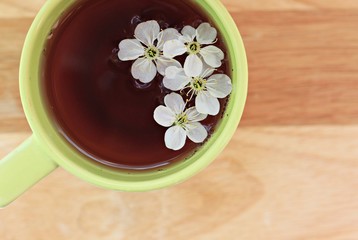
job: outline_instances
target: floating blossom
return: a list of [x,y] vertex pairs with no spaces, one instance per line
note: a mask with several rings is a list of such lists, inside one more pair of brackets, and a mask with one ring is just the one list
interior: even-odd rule
[[[158,72],[164,77],[163,82],[164,86],[173,91],[178,91],[182,94],[186,93],[190,101],[194,96],[196,106],[186,109],[186,105],[182,96],[176,93],[172,93],[167,95],[164,100],[165,105],[159,106],[154,110],[154,119],[160,125],[168,128],[164,137],[166,147],[173,150],[179,150],[184,147],[187,138],[196,143],[202,143],[208,136],[208,132],[200,122],[205,119],[209,115],[217,115],[220,110],[220,103],[218,99],[227,97],[232,92],[232,86],[231,79],[225,74],[213,74],[217,68],[221,66],[224,55],[223,51],[213,45],[217,39],[217,30],[208,23],[203,23],[196,29],[190,26],[186,26],[182,29],[181,34],[174,28],[170,28],[160,31],[160,26],[155,20],[144,22],[139,24],[135,30],[134,39],[126,39],[120,42],[119,47],[118,58],[123,61],[135,61],[132,66],[131,71],[134,78],[144,83],[148,83],[152,81]],[[177,61],[172,58],[185,53],[189,54],[185,60],[184,67]]]
[[[211,44],[215,43],[217,36],[217,30],[208,23],[203,23],[196,29],[190,26],[185,26],[182,31],[182,36],[177,39],[168,40],[164,45],[163,53],[165,57],[169,58],[173,58],[177,56],[181,55],[187,52],[189,55],[185,61],[184,68],[186,75],[191,77],[198,76],[202,72],[203,66],[203,61],[210,66],[214,68],[220,67],[224,58],[224,54],[222,50],[215,46],[211,45]],[[205,45],[209,45],[211,46],[202,47]]]
[[163,82],[164,86],[169,89],[173,91],[181,91],[185,89],[189,89],[187,95],[189,96],[191,93],[190,101],[195,94],[196,97],[195,102],[196,108],[200,113],[204,114],[213,115],[217,115],[220,110],[220,104],[218,98],[225,98],[231,93],[232,89],[232,85],[231,80],[227,75],[223,74],[219,74],[211,75],[214,73],[215,69],[208,67],[204,67],[204,70],[199,74],[195,76],[191,76],[187,75],[184,69],[173,66],[167,68]]
[[182,96],[176,93],[172,93],[165,96],[164,101],[166,106],[161,105],[156,108],[154,112],[154,118],[157,123],[165,127],[169,127],[165,134],[164,138],[166,147],[173,150],[179,150],[184,147],[187,137],[192,141],[196,143],[201,143],[207,138],[208,134],[206,130],[200,122],[208,116],[206,114],[202,114],[197,111],[195,107],[192,107],[186,110],[185,109],[186,104],[184,102]]
[[180,66],[179,62],[170,58],[164,57],[162,51],[163,51],[164,43],[170,40],[177,39],[180,35],[176,29],[170,28],[160,31],[160,27],[157,21],[152,20],[152,21],[143,22],[138,25],[135,30],[135,39],[126,39],[120,42],[118,56],[120,60],[124,61],[137,60],[132,64],[131,72],[133,77],[144,83],[149,83],[155,78],[157,71],[163,76],[166,68],[170,66]]

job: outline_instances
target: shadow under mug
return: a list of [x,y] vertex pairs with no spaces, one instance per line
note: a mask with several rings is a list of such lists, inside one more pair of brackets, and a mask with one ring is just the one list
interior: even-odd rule
[[90,161],[83,155],[73,148],[59,133],[53,121],[47,112],[41,89],[41,57],[48,35],[55,24],[61,16],[76,0],[48,0],[36,17],[27,35],[22,54],[20,66],[20,89],[22,102],[27,119],[33,132],[32,136],[6,157],[0,161],[0,207],[6,206],[28,189],[59,166],[76,176],[92,184],[108,189],[124,191],[148,191],[174,185],[191,177],[207,166],[215,159],[228,143],[235,132],[242,115],[247,95],[248,75],[247,63],[245,51],[241,36],[231,16],[219,0],[187,0],[193,1],[201,7],[217,26],[227,46],[232,72],[233,89],[224,115],[215,132],[205,144],[192,156],[186,160],[166,167],[158,171],[129,172],[125,170],[118,170]]

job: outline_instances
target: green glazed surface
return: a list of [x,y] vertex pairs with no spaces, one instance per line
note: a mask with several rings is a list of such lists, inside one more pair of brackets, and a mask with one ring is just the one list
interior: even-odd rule
[[[214,0],[193,0],[202,7],[215,22],[226,42],[229,52],[232,69],[233,91],[228,104],[225,116],[215,132],[204,146],[199,149],[197,153],[187,160],[165,168],[161,171],[132,172],[115,170],[88,160],[71,147],[60,135],[47,113],[42,97],[40,76],[41,60],[42,51],[48,35],[51,29],[64,11],[77,0],[48,0],[38,15],[29,32],[25,42],[20,69],[20,88],[22,101],[27,118],[36,140],[41,151],[61,167],[82,179],[98,186],[105,188],[124,191],[146,191],[166,187],[184,181],[200,171],[213,161],[225,147],[235,132],[243,112],[247,93],[248,72],[245,51],[241,37],[233,20],[221,2]],[[29,175],[28,180],[35,182],[39,179]],[[12,188],[18,187],[15,181]]]

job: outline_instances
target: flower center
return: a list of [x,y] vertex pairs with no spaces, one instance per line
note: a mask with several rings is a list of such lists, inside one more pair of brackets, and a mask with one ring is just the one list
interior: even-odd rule
[[194,77],[191,83],[191,88],[197,93],[206,89],[206,82],[207,82],[204,78],[198,77],[195,78]]
[[191,82],[182,90],[181,89],[181,94],[184,89],[189,89],[189,91],[185,94],[189,97],[187,101],[191,101],[194,96],[194,95],[198,95],[199,92],[204,91],[207,89],[206,86],[207,80],[201,77],[193,77]]
[[188,123],[188,118],[187,114],[183,113],[179,114],[176,117],[175,125],[183,127]]
[[187,50],[189,54],[197,54],[199,53],[201,49],[201,45],[197,42],[192,42],[188,44],[187,45]]
[[156,60],[159,56],[160,52],[159,49],[154,46],[150,46],[152,47],[148,47],[145,51],[145,57],[151,60]]

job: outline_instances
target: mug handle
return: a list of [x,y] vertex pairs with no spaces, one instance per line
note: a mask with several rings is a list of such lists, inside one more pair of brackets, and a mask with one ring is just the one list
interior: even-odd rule
[[31,136],[12,152],[0,161],[0,208],[5,207],[17,198],[23,193],[58,167],[58,165],[47,156],[42,150],[35,138]]

